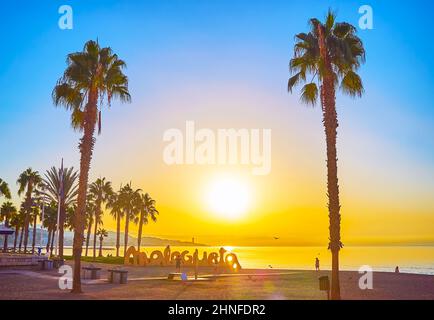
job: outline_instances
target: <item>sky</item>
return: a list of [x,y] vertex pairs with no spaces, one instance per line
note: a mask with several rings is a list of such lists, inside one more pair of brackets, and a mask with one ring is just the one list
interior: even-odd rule
[[[361,1],[228,1],[224,0],[68,1],[39,0],[3,3],[0,24],[2,47],[0,51],[0,122],[1,138],[0,177],[8,182],[14,194],[13,200],[18,206],[16,179],[28,166],[42,173],[54,165],[59,167],[62,156],[66,166],[79,167],[78,141],[81,134],[72,131],[68,111],[53,106],[51,92],[66,66],[66,54],[81,50],[86,40],[97,39],[102,46],[110,46],[127,64],[126,73],[130,79],[131,104],[112,103],[112,108],[103,110],[102,135],[98,135],[89,180],[106,177],[116,189],[127,181],[149,193],[156,201],[160,215],[157,223],[151,223],[144,228],[145,235],[185,240],[195,237],[198,242],[220,245],[326,245],[328,241],[325,152],[325,142],[320,107],[307,107],[300,102],[298,90],[290,95],[286,89],[295,34],[308,31],[308,20],[313,17],[323,19],[329,7],[337,12],[338,20],[358,26],[360,6],[367,4]],[[434,90],[434,43],[427,38],[434,5],[431,1],[415,1],[406,4],[393,1],[369,1],[373,11],[374,29],[358,31],[367,51],[367,61],[360,71],[365,87],[364,97],[355,100],[338,93],[337,104],[340,126],[338,132],[339,179],[341,191],[343,241],[347,244],[373,244],[434,243]],[[255,176],[247,166],[186,165],[169,166],[163,161],[164,131],[173,128],[184,130],[186,121],[194,121],[197,128],[222,129],[229,128],[272,129],[272,170],[267,176]],[[248,187],[248,205],[242,216],[233,219],[214,213],[206,199],[206,194],[221,177],[230,177]],[[60,30],[58,7],[66,4],[73,8],[73,30]],[[114,230],[115,222],[108,217],[103,222],[107,229]]]

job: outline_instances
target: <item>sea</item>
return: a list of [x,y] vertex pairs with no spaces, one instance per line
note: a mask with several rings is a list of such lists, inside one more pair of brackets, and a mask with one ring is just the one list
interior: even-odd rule
[[[400,272],[406,273],[425,274],[434,275],[434,246],[346,246],[341,250],[340,257],[340,270],[357,271],[367,266],[371,268],[375,271],[390,272],[394,272],[397,265],[399,268]],[[316,256],[320,261],[320,268],[323,270],[331,270],[331,253],[324,247],[284,247],[280,246],[270,247],[230,246],[223,246],[226,250],[236,254],[240,263],[243,268],[264,269],[277,269],[310,270],[314,269],[315,261]],[[209,247],[197,246],[200,254],[205,251],[209,253],[218,251],[221,247]],[[182,251],[187,250],[193,253],[196,247],[192,246],[184,247],[172,246],[171,251]],[[155,250],[164,250],[164,247],[142,247],[141,251],[149,254]],[[103,256],[111,255],[115,255],[115,247],[106,247],[103,250]],[[72,255],[72,247],[65,247],[65,255]],[[123,247],[119,252],[123,253]],[[92,249],[89,251],[92,256]]]

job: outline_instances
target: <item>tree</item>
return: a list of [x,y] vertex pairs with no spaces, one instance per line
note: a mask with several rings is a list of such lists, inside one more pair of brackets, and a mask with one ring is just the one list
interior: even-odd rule
[[120,191],[119,196],[121,204],[125,219],[124,244],[124,257],[128,246],[129,228],[130,220],[134,223],[138,222],[137,216],[140,211],[141,205],[141,194],[140,196],[141,190],[139,189],[133,190],[130,183],[123,187]]
[[147,193],[143,195],[141,195],[142,205],[140,209],[140,215],[138,223],[139,228],[138,233],[138,251],[140,251],[141,242],[142,238],[142,226],[148,224],[149,218],[154,222],[158,221],[157,220],[157,216],[159,213],[157,209],[155,207],[156,201],[150,197],[151,196]]
[[99,237],[100,244],[99,249],[99,255],[97,256],[102,257],[103,255],[102,256],[103,241],[106,236],[107,237],[108,237],[108,233],[105,229],[101,228],[99,228],[97,232],[97,234]]
[[[66,213],[69,207],[75,204],[78,191],[78,187],[77,182],[78,174],[73,167],[60,169],[53,166],[51,169],[46,171],[44,181],[46,187],[45,194],[49,199],[50,201],[59,202],[60,199],[59,222],[59,251],[58,253],[60,258],[63,258],[64,240],[64,232],[66,217]],[[61,184],[63,180],[63,191]]]
[[7,199],[11,199],[11,195],[9,187],[7,183],[0,178],[0,197],[3,196]]
[[73,128],[83,132],[83,136],[80,141],[79,148],[81,154],[80,165],[79,186],[75,221],[73,250],[74,262],[73,293],[81,293],[81,256],[85,223],[86,199],[90,166],[95,140],[94,135],[97,122],[99,123],[99,134],[101,130],[101,111],[97,108],[106,105],[110,106],[112,98],[118,98],[123,102],[129,102],[131,98],[128,89],[128,80],[122,71],[126,65],[110,48],[101,48],[96,41],[88,41],[85,45],[83,51],[69,54],[67,60],[67,67],[63,75],[59,80],[53,91],[53,98],[55,106],[62,106],[72,112],[71,121]]
[[113,188],[112,190],[111,182],[105,180],[105,178],[99,178],[89,186],[89,192],[95,200],[94,232],[93,253],[93,258],[96,259],[96,250],[97,230],[98,226],[102,224],[102,220],[103,214],[102,205],[107,202],[110,197],[113,193]]
[[30,168],[21,173],[17,181],[19,188],[18,193],[19,197],[25,191],[26,191],[24,204],[23,208],[25,213],[24,224],[24,252],[27,252],[27,247],[29,231],[30,220],[32,212],[32,208],[34,204],[32,196],[34,190],[42,181],[38,171],[34,171]]
[[[0,221],[4,221],[5,227],[7,228],[11,227],[9,223],[13,217],[13,216],[17,214],[17,210],[15,206],[10,202],[4,202],[0,209]],[[4,246],[3,251],[7,253],[8,247],[8,235],[4,235]]]
[[10,227],[12,227],[15,229],[14,236],[14,243],[13,250],[14,252],[16,251],[18,236],[19,238],[19,231],[23,224],[23,216],[21,213],[17,212],[14,214],[13,214],[10,220]]
[[107,203],[107,208],[111,209],[110,210],[110,215],[115,219],[116,223],[116,257],[119,257],[120,241],[120,235],[121,221],[124,217],[124,213],[122,207],[122,203],[119,195],[120,191],[119,192],[119,193],[114,192],[109,199]]
[[[357,36],[355,27],[347,23],[337,23],[334,13],[329,11],[325,24],[316,19],[310,19],[311,29],[309,33],[301,33],[296,36],[296,43],[294,49],[294,56],[290,62],[290,70],[293,75],[288,82],[288,89],[291,93],[293,88],[302,82],[306,83],[301,90],[301,99],[304,103],[315,105],[319,97],[321,102],[327,149],[327,187],[329,219],[329,248],[332,254],[332,269],[331,298],[336,300],[340,298],[339,267],[339,252],[343,245],[341,241],[340,226],[341,221],[338,178],[337,173],[337,150],[336,146],[338,122],[335,103],[336,99],[336,88],[339,84],[341,90],[352,97],[360,97],[364,91],[361,78],[356,72],[365,60],[365,50],[362,42]],[[308,76],[312,77],[311,82],[306,81]]]
[[47,253],[52,253],[53,249],[53,242],[55,234],[57,227],[57,201],[51,201],[44,209],[44,219],[43,224],[44,228],[47,228],[48,234],[48,236],[46,248]]

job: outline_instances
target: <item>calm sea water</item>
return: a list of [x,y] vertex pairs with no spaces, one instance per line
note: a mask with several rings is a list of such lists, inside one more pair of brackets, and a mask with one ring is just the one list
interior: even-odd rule
[[[393,272],[396,266],[399,266],[401,272],[426,274],[430,274],[434,275],[434,246],[406,246],[370,247],[355,246],[351,247],[346,247],[341,251],[340,258],[340,265],[342,270],[357,270],[362,266],[367,265],[371,267],[376,271],[382,271]],[[236,254],[243,268],[261,268],[310,270],[314,268],[314,263],[315,257],[319,257],[321,264],[321,269],[327,270],[331,268],[331,254],[326,248],[320,247],[224,247],[228,250]],[[188,250],[192,253],[196,247],[180,247],[172,246],[172,251],[179,251]],[[220,247],[198,247],[199,252],[207,251],[208,252],[218,251]],[[164,247],[146,247],[141,249],[149,254],[154,250],[164,250]],[[103,255],[111,254],[115,255],[115,248],[104,248]],[[65,254],[71,254],[71,248],[65,248]]]

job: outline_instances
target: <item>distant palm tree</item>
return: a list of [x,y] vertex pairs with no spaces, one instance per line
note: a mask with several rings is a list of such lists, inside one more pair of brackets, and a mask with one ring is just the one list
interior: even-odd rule
[[110,48],[101,48],[96,41],[88,41],[85,45],[83,51],[69,54],[67,60],[68,66],[53,91],[54,104],[58,106],[62,105],[68,110],[72,111],[71,121],[73,128],[83,132],[79,147],[81,154],[78,198],[77,203],[77,210],[75,215],[74,242],[73,246],[74,266],[73,288],[72,292],[81,294],[81,254],[84,235],[86,203],[89,170],[95,141],[94,134],[97,122],[99,123],[99,133],[101,129],[101,111],[97,108],[103,106],[106,99],[109,106],[113,98],[118,98],[123,102],[129,102],[131,98],[128,89],[128,80],[122,71],[126,65]]
[[103,223],[102,220],[103,214],[102,205],[105,204],[113,193],[113,188],[112,190],[111,182],[105,180],[105,178],[99,178],[89,186],[89,193],[92,194],[95,200],[95,207],[94,232],[93,255],[94,259],[96,256],[96,249],[97,231],[97,227]]
[[9,187],[7,183],[0,178],[0,197],[3,196],[8,199],[11,199],[11,195]]
[[356,72],[365,60],[365,50],[362,42],[356,35],[356,28],[348,23],[337,23],[335,16],[330,10],[324,24],[315,18],[310,20],[311,29],[309,33],[301,33],[296,36],[296,43],[294,49],[294,56],[290,63],[290,69],[293,74],[288,83],[288,89],[291,93],[293,88],[300,83],[307,82],[308,75],[312,75],[312,80],[305,84],[301,92],[301,99],[304,103],[315,105],[319,97],[321,102],[326,139],[327,149],[327,191],[328,199],[330,241],[329,245],[332,255],[332,271],[331,298],[336,300],[340,298],[339,267],[339,251],[343,247],[340,234],[340,225],[341,217],[340,212],[339,189],[337,171],[337,150],[336,146],[338,122],[335,103],[336,97],[336,86],[340,85],[341,90],[352,97],[360,97],[364,91],[361,78]]
[[143,195],[141,195],[142,205],[140,209],[140,215],[138,223],[139,228],[138,231],[138,251],[140,251],[141,242],[142,238],[142,227],[148,223],[150,217],[150,219],[154,222],[158,221],[157,220],[157,216],[159,213],[157,209],[155,207],[156,201],[150,197],[151,196],[147,193]]
[[38,171],[34,171],[30,168],[21,173],[17,181],[19,188],[18,193],[19,197],[25,190],[26,192],[24,204],[25,219],[24,222],[24,252],[27,252],[27,247],[29,231],[29,227],[32,210],[34,204],[32,196],[34,190],[42,181]]
[[119,192],[119,193],[114,192],[109,199],[107,203],[107,208],[111,209],[110,210],[110,215],[115,219],[116,223],[116,257],[119,257],[120,241],[120,235],[121,221],[124,217],[124,213],[122,207],[122,203],[119,195],[120,191]]
[[14,228],[15,229],[14,236],[14,243],[13,250],[15,253],[17,246],[17,241],[19,237],[19,231],[23,224],[23,215],[21,215],[18,211],[10,217],[10,226]]
[[119,195],[120,201],[122,205],[122,209],[124,213],[125,220],[124,243],[124,257],[128,246],[129,228],[130,220],[134,223],[138,223],[138,218],[137,216],[142,206],[141,197],[141,189],[132,190],[131,183],[123,187],[120,191]]
[[56,202],[52,201],[49,205],[44,208],[44,218],[43,225],[45,229],[46,227],[48,231],[48,235],[46,249],[47,253],[51,253],[53,250],[53,243],[54,237],[57,227],[57,200]]
[[99,255],[97,256],[101,257],[103,256],[102,253],[103,241],[105,237],[108,237],[108,233],[105,229],[101,228],[99,228],[97,232],[97,234],[99,237],[100,244],[99,247]]
[[[49,200],[50,201],[59,202],[59,195],[61,194],[60,200],[59,221],[59,250],[58,254],[60,258],[63,258],[64,242],[64,231],[66,216],[66,212],[70,206],[75,204],[78,191],[78,187],[77,182],[78,178],[78,174],[73,167],[63,169],[63,174],[60,168],[51,167],[51,169],[46,171],[44,181],[46,188],[45,193]],[[61,192],[61,182],[63,178],[63,192]]]
[[[4,202],[0,209],[0,221],[4,221],[5,227],[8,228],[10,227],[10,222],[13,217],[17,214],[17,210],[15,206],[10,202]],[[3,251],[7,253],[8,247],[8,235],[5,235],[4,242],[4,246]]]

